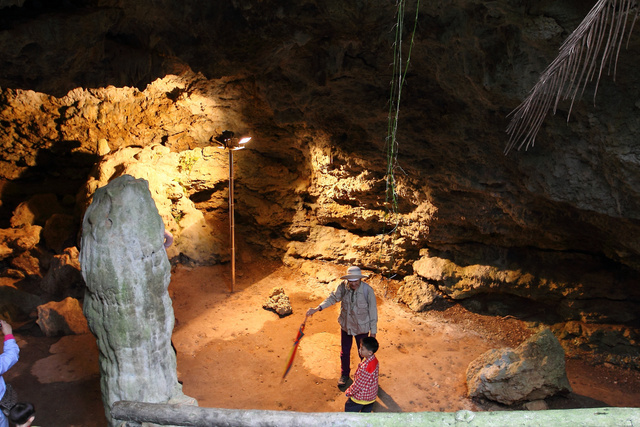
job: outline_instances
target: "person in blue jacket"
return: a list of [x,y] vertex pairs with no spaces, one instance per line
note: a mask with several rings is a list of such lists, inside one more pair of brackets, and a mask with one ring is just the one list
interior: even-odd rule
[[[4,337],[3,351],[0,355],[0,401],[4,397],[7,387],[2,375],[8,371],[18,360],[19,356],[19,348],[13,335],[11,325],[7,322],[0,319],[0,324]],[[7,418],[4,413],[0,410],[0,427],[9,427],[9,423]]]

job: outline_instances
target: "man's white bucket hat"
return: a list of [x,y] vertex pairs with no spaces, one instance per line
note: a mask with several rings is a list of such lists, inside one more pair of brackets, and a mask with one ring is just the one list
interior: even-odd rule
[[352,280],[360,279],[364,278],[368,278],[370,276],[364,275],[362,274],[360,268],[356,266],[352,266],[347,269],[347,274],[341,277],[341,279]]

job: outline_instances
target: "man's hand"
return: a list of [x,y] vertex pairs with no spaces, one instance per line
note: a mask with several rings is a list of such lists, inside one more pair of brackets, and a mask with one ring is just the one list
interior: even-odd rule
[[307,311],[306,315],[309,316],[311,316],[318,311],[319,311],[319,308],[311,308]]

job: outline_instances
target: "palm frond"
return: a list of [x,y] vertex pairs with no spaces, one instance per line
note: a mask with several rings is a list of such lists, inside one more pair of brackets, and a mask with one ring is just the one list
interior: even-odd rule
[[[607,66],[609,74],[613,66],[614,81],[619,52],[625,35],[630,36],[639,14],[638,0],[599,0],[580,24],[563,43],[556,58],[545,70],[525,100],[507,116],[512,117],[506,131],[510,135],[505,154],[515,147],[519,150],[524,145],[526,150],[534,145],[537,134],[551,106],[555,114],[560,99],[572,99],[567,118],[568,121],[576,98],[582,95],[587,84],[595,78],[594,104],[599,82],[603,71]],[[627,31],[628,19],[632,15],[633,19]]]

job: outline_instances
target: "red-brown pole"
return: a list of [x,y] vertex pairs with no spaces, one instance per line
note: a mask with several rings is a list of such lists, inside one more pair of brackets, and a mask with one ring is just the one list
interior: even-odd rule
[[234,290],[236,278],[235,275],[235,241],[234,206],[234,183],[233,178],[234,174],[233,169],[233,150],[228,148],[229,154],[229,215],[230,231],[231,253],[231,292],[235,291]]

